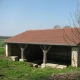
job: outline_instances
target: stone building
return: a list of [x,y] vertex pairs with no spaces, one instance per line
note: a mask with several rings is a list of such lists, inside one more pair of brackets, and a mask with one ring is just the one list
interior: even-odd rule
[[23,61],[36,62],[37,64],[41,64],[42,67],[46,67],[47,63],[59,64],[70,65],[78,67],[80,66],[80,51],[79,47],[80,39],[80,28],[64,28],[60,29],[52,29],[38,30],[34,30],[26,31],[22,33],[10,38],[5,40],[4,43],[5,41],[5,51],[6,57],[13,56],[17,56],[19,61]]

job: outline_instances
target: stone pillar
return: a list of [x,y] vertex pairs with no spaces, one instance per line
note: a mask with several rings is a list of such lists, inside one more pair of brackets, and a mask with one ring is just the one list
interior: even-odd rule
[[11,54],[11,44],[6,43],[5,46],[5,51],[6,57],[9,57]]
[[74,67],[79,67],[80,65],[80,56],[79,52],[80,52],[78,47],[72,47],[72,54],[71,61],[71,65]]

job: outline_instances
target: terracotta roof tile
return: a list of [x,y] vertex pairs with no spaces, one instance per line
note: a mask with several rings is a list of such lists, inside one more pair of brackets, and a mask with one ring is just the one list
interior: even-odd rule
[[19,43],[34,44],[46,44],[50,45],[48,44],[53,45],[76,45],[80,43],[80,28],[69,28],[65,29],[67,28],[64,28],[60,29],[54,29],[40,30],[34,30],[26,31],[22,33],[8,39],[3,42],[10,43]]

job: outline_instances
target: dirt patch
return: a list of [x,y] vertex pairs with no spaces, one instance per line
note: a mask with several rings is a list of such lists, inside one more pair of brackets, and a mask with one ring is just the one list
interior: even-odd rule
[[0,59],[6,59],[5,55],[0,55]]
[[76,72],[74,73],[66,73],[56,74],[49,76],[43,79],[46,80],[80,80],[80,72]]

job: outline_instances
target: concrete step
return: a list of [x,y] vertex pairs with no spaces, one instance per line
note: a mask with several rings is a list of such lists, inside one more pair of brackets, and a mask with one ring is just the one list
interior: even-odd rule
[[57,67],[58,69],[62,69],[67,67],[67,65],[58,65]]

